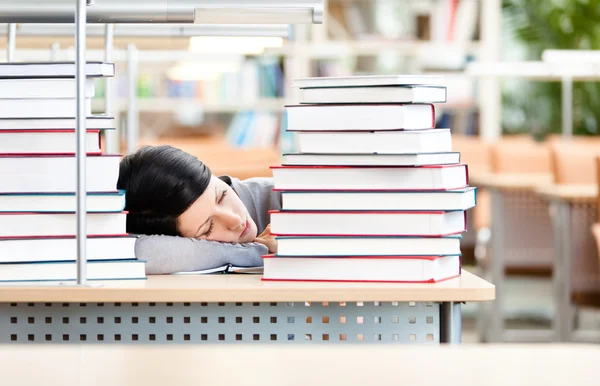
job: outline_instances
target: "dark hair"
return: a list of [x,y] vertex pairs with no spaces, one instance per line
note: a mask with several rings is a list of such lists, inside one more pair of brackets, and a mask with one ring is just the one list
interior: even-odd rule
[[126,227],[128,233],[141,234],[159,234],[176,236],[180,234],[177,227],[177,219],[184,212],[200,197],[210,183],[212,173],[209,168],[196,157],[176,148],[165,145],[163,146],[145,146],[133,153],[126,156],[121,160],[117,188],[126,191],[126,203],[125,210],[129,212]]

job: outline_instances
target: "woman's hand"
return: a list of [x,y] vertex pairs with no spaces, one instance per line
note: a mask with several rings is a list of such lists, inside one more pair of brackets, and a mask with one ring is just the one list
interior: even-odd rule
[[277,243],[275,237],[273,237],[270,233],[270,223],[263,232],[259,235],[258,235],[254,241],[261,244],[266,245],[269,250],[270,253],[277,253]]

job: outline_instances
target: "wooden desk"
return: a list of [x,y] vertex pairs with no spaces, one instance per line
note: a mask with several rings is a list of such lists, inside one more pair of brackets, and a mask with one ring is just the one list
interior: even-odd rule
[[48,386],[125,386],[202,385],[243,386],[251,385],[270,386],[340,385],[351,386],[373,385],[468,386],[562,386],[566,385],[593,386],[598,385],[597,360],[600,356],[600,347],[588,345],[489,345],[432,348],[422,347],[399,347],[364,344],[344,347],[334,344],[330,345],[294,347],[244,345],[231,347],[225,345],[189,346],[160,346],[148,345],[143,347],[94,345],[79,346],[8,345],[0,346],[0,366],[4,383],[11,386],[43,385]]
[[597,200],[598,194],[598,186],[594,184],[590,185],[555,185],[553,184],[541,187],[536,190],[541,197],[550,200],[562,200],[574,203],[593,203]]
[[553,180],[552,174],[507,174],[509,173],[497,174],[489,172],[485,173],[480,173],[470,178],[470,184],[476,186],[480,186],[488,188],[502,189],[531,190],[544,186],[552,184]]
[[467,301],[486,301],[494,299],[494,286],[464,270],[462,277],[435,284],[304,283],[262,282],[259,275],[150,276],[147,281],[107,282],[89,287],[61,286],[0,287],[0,342],[25,341],[71,342],[75,341],[114,342],[209,342],[284,341],[383,341],[429,343],[442,342],[460,342],[461,319],[460,304]]

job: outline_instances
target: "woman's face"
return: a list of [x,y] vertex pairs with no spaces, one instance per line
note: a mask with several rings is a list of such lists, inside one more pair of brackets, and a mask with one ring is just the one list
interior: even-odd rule
[[178,229],[183,237],[238,243],[245,243],[254,241],[257,235],[257,227],[244,205],[231,187],[213,175],[209,184],[204,192],[178,219]]

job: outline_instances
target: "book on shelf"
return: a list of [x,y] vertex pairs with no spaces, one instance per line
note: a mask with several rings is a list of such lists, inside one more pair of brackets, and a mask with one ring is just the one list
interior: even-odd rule
[[[36,155],[46,154],[51,155],[60,155],[75,154],[76,148],[76,130],[0,130],[0,155],[23,155],[27,154]],[[101,138],[100,130],[87,130],[85,134],[85,150],[88,155],[99,155],[102,153]]]
[[[0,63],[0,79],[11,78],[75,78],[76,74],[76,66],[75,62],[9,62],[5,63]],[[88,61],[85,65],[85,71],[86,77],[94,78],[95,77],[113,77],[115,74],[115,67],[113,63]]]
[[[12,78],[10,79],[0,79],[0,99],[37,99],[76,98],[76,78],[39,79],[25,78]],[[95,84],[94,79],[89,78],[84,80],[85,86],[85,98],[92,98],[95,93]]]
[[297,152],[302,153],[318,153],[322,154],[333,153],[378,154],[404,154],[437,153],[447,153],[452,151],[452,144],[451,133],[449,129],[424,129],[426,130],[375,131],[331,132],[320,132],[306,131],[296,132]]
[[[56,237],[75,236],[77,231],[77,218],[75,212],[62,212],[58,213],[46,212],[41,213],[31,212],[0,212],[0,238],[35,237]],[[87,234],[91,236],[113,236],[126,235],[126,212],[106,212],[94,213],[88,212],[86,215]]]
[[[30,237],[24,238],[10,238],[0,239],[0,264],[9,263],[28,263],[62,261],[75,261],[77,257],[76,238],[72,236],[70,237],[35,238]],[[121,236],[88,236],[86,239],[86,257],[88,261],[103,260],[124,260],[135,259],[135,252],[134,248],[137,237],[129,235]]]
[[412,211],[466,211],[476,205],[476,190],[472,187],[462,189],[441,191],[327,191],[291,191],[285,190],[281,191],[282,210],[309,211],[373,211],[377,210]]
[[[77,106],[75,98],[38,98],[34,99],[0,99],[0,118],[30,118],[35,116],[51,118],[62,117],[75,117]],[[85,98],[84,102],[86,115],[91,115],[91,98]]]
[[283,154],[282,166],[385,166],[415,166],[438,165],[453,164],[460,163],[460,153],[456,152],[440,152],[438,153],[394,154],[378,153],[371,154],[361,153],[293,153]]
[[[75,281],[77,277],[77,264],[73,261],[62,261],[60,262],[40,262],[33,264],[0,264],[0,283],[7,284],[12,284],[22,282],[66,282]],[[126,260],[114,261],[110,260],[108,261],[89,261],[86,266],[86,278],[91,281],[102,280],[137,280],[146,278],[145,271],[145,262],[141,260]]]
[[[0,212],[60,212],[76,212],[77,202],[75,193],[4,193],[0,192]],[[91,192],[87,193],[86,202],[86,208],[88,212],[119,212],[124,210],[125,206],[125,191],[118,191],[116,192]]]
[[332,236],[316,237],[300,236],[296,237],[284,236],[277,236],[278,254],[283,255],[291,255],[308,257],[321,256],[348,256],[353,255],[380,256],[401,256],[456,255],[461,253],[460,246],[461,235],[437,237],[373,236]]
[[466,212],[460,211],[435,212],[431,211],[423,212],[409,211],[271,211],[270,215],[271,221],[271,234],[277,236],[445,236],[462,233],[466,230]]
[[298,99],[299,104],[347,104],[380,103],[422,103],[426,104],[446,102],[447,98],[446,88],[437,86],[375,86],[371,87],[332,87],[310,88],[300,89]]
[[389,166],[379,167],[312,166],[275,166],[271,168],[274,176],[274,188],[288,190],[377,190],[381,191],[402,190],[446,190],[463,188],[468,186],[468,173],[466,164],[456,164],[452,165],[434,165],[415,167],[393,167]]
[[[9,130],[46,130],[69,129],[76,129],[76,118],[74,117],[57,117],[51,118],[47,117],[7,118],[0,118],[0,131]],[[115,129],[115,122],[114,117],[102,114],[88,116],[85,120],[87,130]]]
[[[68,155],[12,156],[0,155],[0,193],[70,193],[76,191],[76,159],[74,155]],[[118,179],[120,156],[116,155],[99,155],[86,157],[86,188],[88,192],[116,192],[116,184]]]
[[307,257],[272,255],[263,256],[265,273],[262,279],[268,281],[314,281],[389,282],[422,283],[438,282],[459,276],[461,272],[461,266],[460,255],[432,256],[359,256],[317,257]]
[[315,105],[287,105],[286,110],[288,117],[288,130],[293,131],[374,131],[406,129],[404,130],[435,128],[435,107],[431,104],[330,104],[326,105],[317,104]]

